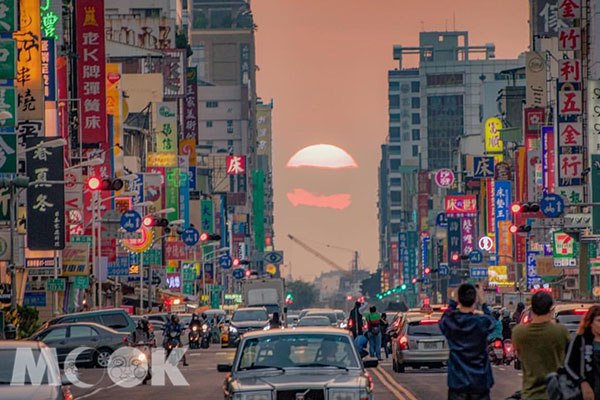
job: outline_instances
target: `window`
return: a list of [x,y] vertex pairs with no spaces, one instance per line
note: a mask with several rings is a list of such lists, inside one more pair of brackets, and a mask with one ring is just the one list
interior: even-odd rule
[[400,128],[398,127],[390,127],[389,129],[389,133],[390,139],[400,139]]
[[39,339],[40,339],[44,342],[55,340],[61,340],[66,339],[66,328],[56,328],[58,329],[53,329],[50,331],[42,335]]
[[102,316],[103,322],[104,325],[114,329],[126,328],[129,325],[127,320],[124,315],[123,315],[119,313],[114,313],[110,314],[107,314]]
[[390,122],[400,122],[400,114],[390,114],[390,119],[389,117]]
[[207,101],[206,104],[206,108],[218,108],[219,105],[218,101]]
[[401,186],[402,182],[402,179],[400,178],[391,178],[390,182],[390,186]]
[[398,171],[400,168],[401,164],[401,160],[397,159],[392,159],[390,162],[390,169],[393,171]]
[[413,141],[417,141],[420,140],[420,130],[418,129],[413,129],[412,132],[412,139]]
[[390,146],[389,149],[389,153],[393,155],[400,155],[401,153],[401,147],[399,146]]
[[453,73],[451,74],[431,74],[426,76],[427,82],[427,86],[431,87],[442,86],[461,86],[463,83],[463,77],[462,73]]
[[401,191],[391,191],[391,198],[392,202],[401,202],[402,200],[402,195]]
[[392,109],[396,109],[400,107],[400,96],[398,95],[389,95],[389,108]]
[[420,98],[418,97],[412,97],[411,100],[412,105],[411,103],[413,109],[417,109],[420,108]]
[[227,120],[227,127],[232,127],[233,125],[233,121],[231,120]]
[[389,82],[389,89],[390,91],[395,90],[399,90],[400,88],[400,83],[398,82]]
[[87,338],[95,336],[98,336],[98,334],[95,330],[88,326],[71,326],[70,329],[70,338],[72,339],[83,338]]
[[417,145],[413,145],[412,148],[412,156],[414,157],[418,157],[419,155],[419,146]]
[[419,93],[420,89],[420,81],[414,81],[412,82],[411,83],[411,92],[414,93]]
[[417,125],[420,124],[420,114],[416,113],[413,113],[412,116],[412,123],[413,125]]
[[400,232],[401,226],[401,224],[396,223],[392,223],[391,226],[391,233],[394,237],[396,235]]
[[87,316],[83,316],[76,319],[76,322],[90,322],[102,324],[101,323],[99,316],[95,315],[89,315]]
[[392,210],[391,213],[391,218],[394,219],[398,219],[402,218],[402,210]]
[[213,126],[213,121],[211,120],[207,120],[206,123],[206,127],[209,128]]

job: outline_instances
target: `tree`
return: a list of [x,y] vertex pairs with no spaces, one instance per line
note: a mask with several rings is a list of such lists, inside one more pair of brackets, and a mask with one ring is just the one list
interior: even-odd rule
[[317,290],[312,283],[311,283],[298,280],[294,281],[290,281],[286,283],[286,289],[287,293],[291,293],[293,297],[294,301],[290,308],[300,309],[309,308],[315,306],[318,301],[318,294]]

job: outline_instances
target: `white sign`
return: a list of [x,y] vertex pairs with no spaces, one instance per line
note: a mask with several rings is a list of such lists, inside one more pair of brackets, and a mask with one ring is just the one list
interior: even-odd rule
[[564,268],[577,267],[577,259],[575,258],[554,258],[554,267],[560,268]]
[[493,248],[494,242],[494,241],[491,237],[487,236],[481,236],[478,242],[479,249],[485,251],[489,251]]

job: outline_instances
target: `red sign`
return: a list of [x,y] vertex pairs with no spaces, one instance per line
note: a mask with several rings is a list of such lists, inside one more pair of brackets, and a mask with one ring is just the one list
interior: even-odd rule
[[[185,95],[183,103],[183,115],[184,119],[183,134],[184,139],[192,139],[197,140],[198,136],[198,96],[197,73],[197,67],[188,67],[186,75],[186,84]],[[195,166],[195,164],[190,166]]]
[[567,28],[561,28],[559,32],[559,38],[558,36],[559,44],[559,51],[572,51],[581,49],[581,28],[577,27],[569,27]]
[[452,195],[445,197],[445,210],[446,214],[475,214],[477,211],[477,201],[475,195]]
[[561,90],[559,93],[559,115],[580,115],[582,112],[582,94],[580,90]]
[[581,18],[581,0],[559,0],[557,5],[558,11],[558,18],[563,19],[576,19]]
[[242,175],[246,173],[246,160],[245,156],[241,155],[229,155],[226,160],[227,172],[228,175]]
[[559,146],[583,146],[583,130],[581,122],[568,122],[560,124],[559,135]]
[[545,109],[541,108],[524,108],[525,122],[525,135],[537,135],[543,125],[545,125]]
[[108,143],[107,133],[105,63],[105,53],[104,0],[77,0],[76,7],[77,53],[79,57],[77,63],[78,92],[81,106],[80,110],[82,138],[83,143]]
[[490,237],[495,235],[495,219],[494,186],[494,179],[488,178],[486,181],[486,196],[487,226],[487,233]]
[[190,248],[184,242],[180,241],[165,242],[165,260],[188,260],[190,255],[188,249]]
[[574,59],[560,59],[559,62],[559,82],[581,82],[581,61]]

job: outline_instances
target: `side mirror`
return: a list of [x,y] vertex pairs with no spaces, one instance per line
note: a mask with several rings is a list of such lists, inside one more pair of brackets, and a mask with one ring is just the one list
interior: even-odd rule
[[231,372],[232,370],[232,364],[218,364],[217,367],[218,372]]
[[227,318],[225,321],[225,324],[229,324],[230,322],[229,318],[228,320]]
[[376,359],[365,359],[364,358],[363,363],[364,368],[376,368],[378,365],[378,360]]

